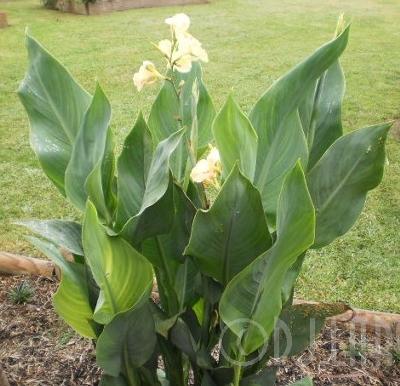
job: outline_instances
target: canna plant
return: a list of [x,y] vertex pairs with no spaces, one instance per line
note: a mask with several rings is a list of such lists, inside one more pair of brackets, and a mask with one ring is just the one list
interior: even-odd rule
[[[268,365],[270,358],[297,354],[306,348],[323,326],[325,318],[345,311],[348,307],[341,303],[314,305],[293,303],[294,287],[308,249],[323,248],[349,230],[361,212],[368,192],[380,183],[385,161],[385,141],[390,124],[379,124],[343,134],[341,118],[345,81],[339,58],[348,43],[349,29],[340,18],[334,38],[275,82],[256,103],[247,116],[230,95],[218,114],[202,79],[201,63],[209,60],[201,43],[188,32],[190,21],[186,15],[179,14],[166,20],[172,37],[155,45],[166,62],[166,72],[158,71],[153,63],[145,61],[133,79],[138,90],[153,83],[163,82],[148,119],[140,112],[117,157],[110,128],[111,106],[101,87],[97,84],[93,96],[83,89],[63,66],[30,35],[26,39],[30,66],[18,92],[30,120],[32,146],[44,172],[65,198],[83,212],[83,224],[61,220],[27,221],[20,223],[35,233],[29,239],[61,268],[62,278],[53,300],[56,311],[79,334],[95,341],[97,363],[103,370],[101,385],[142,385],[263,386],[276,384],[276,369]],[[306,378],[296,384],[309,386],[313,382]]]

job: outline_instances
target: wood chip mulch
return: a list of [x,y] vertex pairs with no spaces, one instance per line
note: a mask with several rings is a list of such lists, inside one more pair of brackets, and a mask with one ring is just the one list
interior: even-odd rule
[[[44,278],[4,277],[0,276],[0,364],[11,386],[35,385],[46,386],[69,385],[97,385],[101,372],[96,366],[93,346],[90,341],[80,338],[57,317],[52,307],[51,298],[57,286],[57,282]],[[363,337],[358,333],[350,330],[341,324],[337,326],[327,326],[312,348],[301,355],[288,359],[272,360],[270,364],[278,367],[278,385],[284,385],[308,375],[312,377],[316,385],[331,385],[344,386],[373,385],[400,386],[400,337],[390,336],[378,336],[368,333]],[[34,288],[34,294],[27,304],[17,305],[12,302],[9,297],[10,290],[18,285],[23,280],[27,281]]]

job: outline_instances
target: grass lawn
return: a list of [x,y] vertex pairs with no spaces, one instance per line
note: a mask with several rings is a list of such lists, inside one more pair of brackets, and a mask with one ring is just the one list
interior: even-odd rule
[[10,27],[0,32],[0,250],[31,254],[35,253],[24,239],[23,231],[11,224],[14,219],[41,218],[77,218],[77,214],[43,175],[29,146],[27,117],[15,93],[26,68],[26,53],[24,49],[24,31],[26,26],[54,54],[64,63],[85,88],[92,92],[97,78],[110,98],[113,108],[113,129],[120,143],[128,132],[140,108],[146,112],[157,91],[154,86],[139,94],[133,88],[132,76],[143,59],[158,60],[158,55],[149,43],[167,37],[168,31],[162,19],[181,10],[192,16],[192,33],[202,41],[210,56],[210,63],[205,66],[205,79],[218,109],[231,91],[247,112],[261,93],[278,77],[332,36],[338,14],[343,12],[353,20],[350,43],[341,61],[348,79],[344,110],[344,126],[346,131],[387,120],[398,120],[390,135],[388,147],[388,163],[382,185],[369,196],[366,209],[355,227],[344,237],[321,251],[310,253],[301,276],[298,296],[318,300],[345,300],[358,307],[400,312],[400,148],[400,2],[396,0],[334,0],[330,1],[304,0],[212,0],[209,5],[136,10],[89,17],[61,13],[41,8],[39,0],[13,0],[0,2],[0,10],[8,13]]

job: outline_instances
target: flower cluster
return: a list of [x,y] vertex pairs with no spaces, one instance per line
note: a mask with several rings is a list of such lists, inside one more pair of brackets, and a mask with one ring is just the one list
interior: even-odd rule
[[[171,29],[171,39],[165,39],[160,41],[156,46],[163,55],[166,60],[168,70],[177,71],[182,73],[186,73],[190,72],[193,62],[197,61],[208,62],[208,56],[206,52],[199,41],[188,32],[190,25],[190,18],[186,15],[182,13],[166,19],[165,23],[169,25]],[[149,61],[144,61],[138,72],[134,74],[133,80],[135,85],[140,92],[145,85],[150,85],[161,79],[167,79],[167,77],[158,72],[154,64]]]
[[206,185],[218,185],[218,178],[221,172],[220,156],[218,151],[216,147],[212,147],[206,159],[200,159],[196,164],[192,170],[190,176],[193,182],[199,183],[203,183]]

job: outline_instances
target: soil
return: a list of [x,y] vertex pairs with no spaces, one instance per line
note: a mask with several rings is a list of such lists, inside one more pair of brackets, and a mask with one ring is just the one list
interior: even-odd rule
[[[67,385],[97,385],[101,373],[96,365],[93,346],[90,341],[80,338],[57,317],[52,307],[51,298],[57,286],[56,280],[42,278],[0,277],[0,364],[8,378],[11,386],[34,385],[46,386]],[[271,364],[278,367],[278,384],[283,385],[306,376],[311,376],[314,380],[315,385],[377,385],[400,386],[400,341],[393,336],[386,337],[366,334],[363,338],[343,324],[335,326],[331,325],[326,327],[311,349],[300,355],[289,359],[273,360]],[[33,296],[26,304],[20,305],[14,304],[9,297],[9,291],[24,280],[29,283],[34,290]]]

